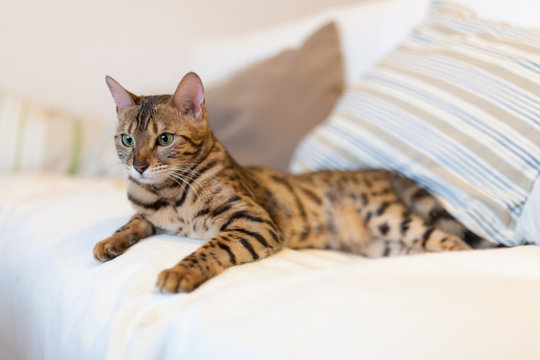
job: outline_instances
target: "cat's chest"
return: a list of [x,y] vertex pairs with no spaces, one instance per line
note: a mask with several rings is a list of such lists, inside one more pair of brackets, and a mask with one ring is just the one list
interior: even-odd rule
[[193,239],[208,240],[217,234],[218,231],[211,225],[205,217],[197,217],[193,210],[197,208],[185,206],[179,207],[174,206],[174,204],[170,204],[157,210],[145,211],[142,212],[146,219],[159,229],[167,233],[188,237]]
[[213,237],[217,232],[209,225],[206,217],[197,216],[200,210],[200,204],[190,202],[178,205],[177,197],[172,194],[163,194],[149,191],[138,186],[128,186],[128,197],[132,203],[136,211],[141,214],[156,227],[164,232],[192,238],[196,239],[207,240]]

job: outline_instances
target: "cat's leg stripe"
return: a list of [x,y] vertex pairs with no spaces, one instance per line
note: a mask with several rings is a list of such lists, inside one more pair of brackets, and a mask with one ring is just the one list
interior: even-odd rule
[[408,217],[404,219],[403,220],[401,224],[401,234],[404,235],[406,234],[410,226],[412,219],[409,217]]
[[429,239],[429,238],[435,229],[436,228],[430,227],[424,233],[422,237],[422,245],[424,248],[426,244]]
[[250,236],[251,237],[255,238],[260,244],[266,248],[270,248],[271,247],[265,239],[259,233],[246,230],[247,229],[236,228],[225,230],[228,232],[238,232],[243,233]]
[[212,258],[217,262],[219,266],[223,268],[224,266],[223,264],[216,255],[213,251],[210,251],[209,253]]
[[254,216],[253,216],[248,213],[244,211],[239,211],[241,212],[234,213],[229,219],[226,223],[221,226],[220,231],[228,230],[228,226],[232,224],[235,220],[239,220],[240,219],[248,221],[253,222],[265,223],[269,225],[273,228],[275,228],[275,224],[274,226],[270,221]]
[[270,230],[269,232],[271,236],[276,244],[280,244],[281,242],[278,236],[275,232]]
[[242,245],[249,251],[252,256],[253,260],[257,260],[259,257],[259,256],[255,251],[253,247],[246,239],[240,238],[239,240]]
[[217,242],[217,244],[220,248],[224,250],[228,253],[231,264],[235,265],[236,263],[236,258],[234,254],[232,252],[228,245],[224,244],[221,242]]

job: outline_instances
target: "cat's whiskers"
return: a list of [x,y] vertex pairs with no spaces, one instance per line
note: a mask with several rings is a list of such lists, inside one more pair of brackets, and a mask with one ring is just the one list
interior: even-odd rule
[[184,186],[185,181],[183,179],[179,179],[180,180],[184,182],[184,183],[179,182],[177,178],[172,177],[169,175],[166,176],[166,178],[171,180],[177,184],[181,186],[181,187],[185,192],[185,184]]
[[190,163],[182,163],[175,166],[170,167],[171,170],[176,171],[180,171],[184,172],[195,173],[200,175],[201,173],[197,171],[192,168],[189,168],[190,166],[193,167],[197,165],[198,164]]
[[[170,179],[174,181],[180,185],[183,185],[176,180],[178,180],[182,181],[185,184],[191,188],[197,197],[198,200],[200,200],[200,195],[192,184],[182,176],[178,174],[174,173],[170,173],[166,176]],[[185,192],[185,186],[182,186],[182,187]]]
[[[185,180],[189,181],[190,184],[193,183],[196,178],[202,174],[199,172],[195,172],[195,171],[190,174],[187,170],[189,170],[190,169],[176,168],[171,168],[172,172],[171,174],[174,176],[183,178]],[[209,193],[210,192],[206,189],[203,188],[199,190],[201,190],[204,192],[204,196],[207,197]],[[178,172],[182,172],[184,174],[182,174]],[[195,184],[199,184],[196,181]]]
[[[201,175],[202,173],[191,168],[176,166],[172,166],[169,168],[176,176],[180,176],[187,180],[191,183]],[[212,193],[211,189],[203,188],[199,188],[199,193],[202,192],[205,198],[211,197]],[[183,163],[178,165],[189,166],[193,166],[198,164],[190,163]],[[198,184],[198,181],[193,183]],[[177,173],[179,172],[184,174]]]
[[185,174],[181,176],[187,177],[191,182],[193,180],[193,176],[200,176],[201,174],[200,172],[190,169],[176,166],[172,166],[167,169],[172,173],[174,173],[178,175],[182,175],[180,173]]
[[[172,167],[171,170],[173,171],[176,176],[180,176],[184,178],[184,179],[188,179],[190,182],[198,185],[199,183],[196,179],[203,173],[189,169],[184,168]],[[211,190],[203,187],[203,188],[199,187],[199,193],[203,193],[204,197],[207,198],[211,196],[212,192]],[[185,174],[181,174],[177,172],[179,171],[184,173]]]
[[175,168],[171,168],[170,170],[175,173],[182,172],[180,173],[186,174],[183,176],[189,176],[189,180],[193,180],[193,176],[200,176],[202,173],[188,169],[183,168],[179,168],[173,167]]
[[[186,181],[186,178],[186,177],[182,175],[177,173],[177,171],[182,171],[182,169],[176,167],[172,167],[168,165],[161,165],[153,169],[156,174],[156,175],[163,176],[166,178],[172,179],[173,176],[179,178],[177,177],[182,177],[181,181]],[[192,181],[192,180],[193,179],[189,178],[187,180]]]

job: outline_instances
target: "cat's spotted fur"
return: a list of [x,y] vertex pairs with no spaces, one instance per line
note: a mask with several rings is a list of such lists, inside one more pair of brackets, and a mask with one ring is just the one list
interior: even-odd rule
[[[429,223],[430,213],[422,218],[411,213],[396,194],[396,187],[421,191],[412,184],[381,170],[356,172],[342,171],[325,171],[295,176],[263,168],[242,168],[228,154],[226,150],[212,135],[204,107],[204,89],[197,74],[189,73],[181,81],[173,96],[138,97],[128,92],[109,77],[107,82],[116,102],[119,122],[115,138],[119,157],[129,169],[128,197],[137,212],[129,222],[110,237],[95,245],[94,257],[101,261],[109,260],[121,254],[138,241],[157,233],[164,232],[205,240],[202,247],[159,275],[157,285],[162,292],[190,291],[228,267],[268,257],[286,247],[297,249],[310,248],[343,250],[372,257],[452,250],[462,250],[471,248],[460,237],[444,232]],[[163,134],[171,134],[175,137],[170,145],[161,146],[158,141]],[[126,146],[122,141],[124,134],[134,141],[132,146]]]

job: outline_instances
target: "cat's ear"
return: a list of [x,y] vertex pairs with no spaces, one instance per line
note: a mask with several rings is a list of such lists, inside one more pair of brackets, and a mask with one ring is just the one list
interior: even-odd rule
[[204,111],[205,93],[203,85],[201,80],[197,74],[193,72],[189,72],[183,77],[171,99],[171,105],[183,113],[182,114],[191,116],[196,120],[200,120]]
[[136,96],[125,89],[115,80],[111,77],[107,75],[105,78],[107,85],[116,104],[116,108],[117,112],[119,112],[131,106],[135,105],[136,100],[138,96]]

